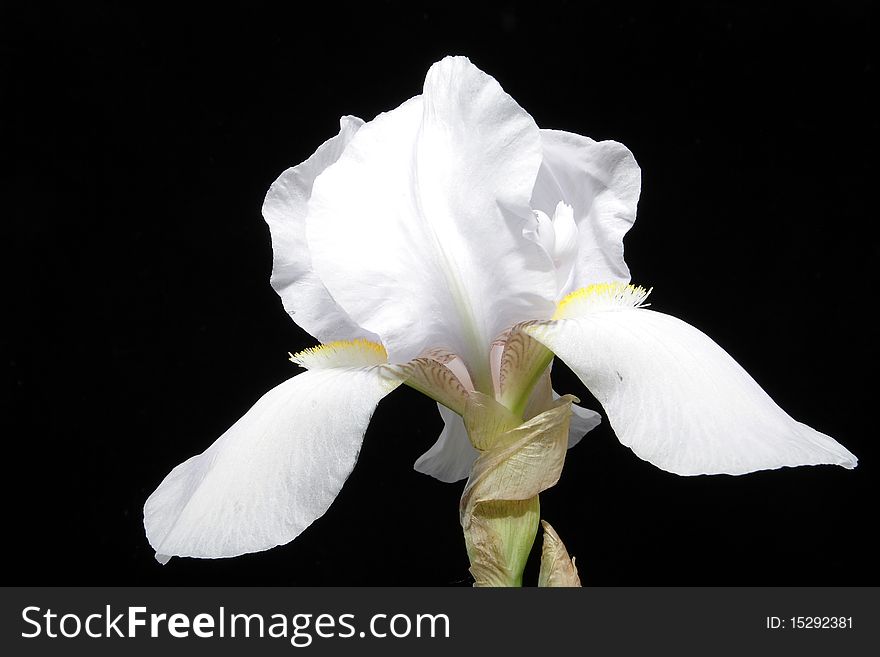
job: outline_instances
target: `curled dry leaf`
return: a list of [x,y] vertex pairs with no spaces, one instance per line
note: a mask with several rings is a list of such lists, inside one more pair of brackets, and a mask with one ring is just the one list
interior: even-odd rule
[[557,484],[566,455],[571,407],[576,398],[567,395],[552,403],[548,409],[524,423],[511,427],[509,415],[492,413],[491,399],[472,406],[465,418],[472,436],[480,436],[479,443],[485,448],[477,459],[461,500],[460,516],[476,586],[516,586],[521,584],[521,574],[536,533],[539,517],[538,493]]
[[580,587],[581,583],[576,567],[574,558],[570,558],[569,554],[559,536],[550,524],[545,521],[540,521],[544,532],[544,536],[538,587]]

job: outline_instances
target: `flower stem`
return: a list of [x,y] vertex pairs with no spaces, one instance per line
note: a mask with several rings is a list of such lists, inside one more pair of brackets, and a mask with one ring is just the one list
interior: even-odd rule
[[480,504],[472,520],[470,530],[464,533],[467,550],[476,587],[522,587],[523,573],[536,536],[540,517],[540,508],[538,496],[526,500],[497,500]]

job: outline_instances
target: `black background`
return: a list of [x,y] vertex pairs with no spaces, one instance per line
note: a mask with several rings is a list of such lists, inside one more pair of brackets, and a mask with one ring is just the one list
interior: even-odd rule
[[[878,254],[875,205],[877,122],[876,8],[866,2],[738,7],[731,3],[670,3],[639,9],[628,3],[511,3],[478,7],[388,2],[315,11],[296,4],[162,13],[153,6],[35,9],[5,2],[1,13],[3,198],[11,293],[7,299],[11,414],[4,414],[4,580],[19,584],[470,584],[456,510],[461,488],[413,472],[411,463],[434,442],[441,425],[432,401],[401,388],[378,407],[357,467],[331,510],[288,546],[227,561],[174,560],[163,568],[154,561],[140,524],[143,501],[173,466],[205,448],[268,389],[296,372],[286,355],[315,342],[288,319],[269,284],[272,249],[259,209],[266,189],[282,170],[301,161],[336,130],[341,113],[370,118],[418,93],[428,66],[446,54],[465,54],[494,77],[544,126],[622,141],[633,151],[644,172],[639,217],[625,244],[634,282],[654,287],[653,308],[683,317],[715,338],[795,417],[838,439],[860,457],[859,468],[809,467],[734,477],[678,478],[637,459],[603,423],[570,453],[561,484],[542,496],[542,510],[576,557],[586,585],[878,584],[876,525],[877,482],[875,273]],[[575,378],[557,365],[556,387],[598,407]]]

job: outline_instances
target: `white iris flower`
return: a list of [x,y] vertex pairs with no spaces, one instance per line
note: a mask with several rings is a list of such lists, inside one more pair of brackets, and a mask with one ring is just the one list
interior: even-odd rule
[[[621,242],[635,219],[641,173],[631,153],[621,144],[540,128],[494,79],[461,57],[450,57],[430,67],[422,94],[367,122],[343,116],[339,134],[325,142],[308,160],[284,172],[269,190],[262,210],[272,234],[274,265],[271,282],[294,321],[324,344],[291,357],[306,370],[271,390],[209,448],[173,469],[146,502],[144,519],[148,539],[162,562],[173,556],[227,557],[263,550],[291,541],[327,510],[353,468],[370,418],[380,400],[404,382],[437,399],[446,425],[436,444],[416,462],[416,469],[448,482],[467,477],[477,456],[460,417],[474,395],[488,396],[522,419],[537,389],[549,394],[549,365],[553,353],[564,361],[601,403],[618,438],[640,457],[674,474],[738,474],[787,466],[829,463],[854,468],[858,460],[835,440],[789,417],[724,350],[695,328],[675,318],[643,308],[647,291],[630,285]],[[572,406],[570,446],[599,422],[596,413]]]

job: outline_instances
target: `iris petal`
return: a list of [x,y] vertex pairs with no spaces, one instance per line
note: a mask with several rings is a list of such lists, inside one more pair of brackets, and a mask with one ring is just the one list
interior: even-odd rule
[[175,467],[145,503],[144,520],[147,536],[161,562],[172,556],[213,558],[228,557],[264,550],[289,542],[326,512],[355,465],[367,425],[378,402],[401,382],[383,366],[365,367],[339,367],[310,370],[288,380],[265,394],[251,409],[204,452]]
[[496,336],[520,320],[550,316],[556,291],[552,261],[538,245],[522,236],[527,217],[531,217],[529,199],[541,159],[539,130],[530,116],[491,78],[462,57],[444,59],[429,70],[422,95],[362,126],[336,163],[317,178],[309,206],[307,234],[315,269],[332,295],[356,322],[380,336],[392,362],[405,362],[430,349],[445,349],[464,358],[478,388],[491,389],[487,352]]
[[789,417],[721,347],[695,328],[671,316],[640,308],[618,308],[583,313],[580,317],[533,324],[522,329],[547,346],[572,369],[603,406],[618,438],[641,458],[667,471],[682,475],[711,474],[738,474],[787,466],[834,464],[853,469],[858,459],[835,440]]
[[577,251],[571,271],[558,297],[595,282],[611,281],[629,281],[630,274],[623,257],[623,238],[634,222],[641,184],[640,169],[631,152],[622,144],[612,141],[597,142],[587,137],[562,131],[541,130],[543,158],[532,196],[533,208],[552,217],[560,201],[572,207],[574,221],[577,227]]
[[270,188],[264,201],[262,211],[271,233],[273,253],[272,286],[281,298],[284,308],[298,325],[322,342],[361,337],[374,342],[378,341],[375,335],[359,326],[338,305],[314,272],[306,240],[306,214],[315,179],[331,164],[337,160],[349,142],[364,123],[360,118],[345,116],[340,121],[340,132],[322,144],[311,157],[302,163],[283,172]]

